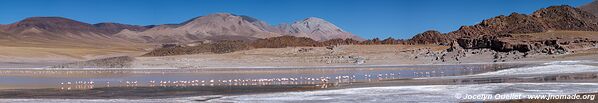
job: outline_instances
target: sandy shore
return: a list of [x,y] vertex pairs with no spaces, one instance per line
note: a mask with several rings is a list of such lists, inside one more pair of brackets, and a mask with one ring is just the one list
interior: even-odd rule
[[[465,56],[454,59],[449,57],[456,54],[444,52],[448,46],[418,45],[342,45],[331,50],[324,47],[300,47],[278,48],[263,48],[236,52],[224,54],[206,54],[186,55],[155,57],[136,57],[136,60],[131,63],[133,68],[181,68],[186,69],[209,68],[282,68],[335,67],[357,67],[380,66],[426,65],[466,64],[508,63],[532,63],[556,61],[579,60],[598,60],[598,49],[590,49],[568,54],[556,55],[530,55],[525,58],[521,58],[522,53],[514,52],[504,53],[500,60],[495,59],[493,54],[498,52],[480,50],[476,53],[470,52]],[[305,48],[310,48],[311,51],[299,51]]]
[[[102,69],[132,69],[208,69],[231,68],[319,68],[346,67],[366,67],[389,66],[426,65],[476,64],[509,63],[538,63],[554,61],[566,61],[570,60],[583,61],[594,61],[598,60],[598,49],[579,50],[571,53],[555,55],[538,54],[522,57],[523,53],[515,52],[509,52],[501,53],[483,49],[477,50],[468,50],[462,53],[446,52],[449,46],[429,45],[341,45],[332,49],[324,47],[298,47],[276,48],[263,48],[240,51],[222,54],[207,53],[188,55],[183,55],[150,57],[140,56],[141,52],[135,52],[96,56],[101,59],[86,61],[81,59],[78,64],[84,65],[66,66],[61,64],[76,62],[72,60],[53,61],[48,58],[34,59],[36,58],[20,59],[14,59],[18,61],[9,61],[13,59],[5,59],[5,63],[0,61],[0,67],[7,69],[25,69],[54,67],[60,65],[61,69]],[[129,60],[121,62],[103,58],[115,57],[116,56],[130,56],[134,60]],[[110,67],[117,64],[120,67]],[[500,55],[499,59],[494,55]],[[97,67],[100,63],[102,66]]]

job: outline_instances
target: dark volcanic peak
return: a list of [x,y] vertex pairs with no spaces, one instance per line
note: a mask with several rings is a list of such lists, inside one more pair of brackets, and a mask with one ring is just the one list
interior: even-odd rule
[[[566,5],[560,6],[553,6],[546,8],[541,9],[536,11],[530,15],[514,13],[508,16],[499,16],[489,19],[487,19],[478,24],[471,26],[462,26],[459,30],[448,33],[445,37],[440,35],[446,39],[445,43],[455,40],[459,38],[468,37],[477,37],[485,35],[517,34],[526,33],[530,33],[545,32],[551,30],[561,30],[584,31],[598,31],[598,25],[596,21],[598,18],[591,14],[585,11]],[[423,41],[436,41],[434,40],[420,40]],[[417,38],[412,40],[418,40]]]
[[94,26],[109,33],[110,34],[115,34],[125,29],[133,31],[143,31],[149,28],[147,27],[135,25],[132,25],[116,23],[97,23],[99,24],[94,24]]
[[81,23],[83,22],[80,22],[66,18],[60,17],[28,17],[30,18],[26,18],[20,21],[19,23],[53,23],[68,22],[72,22]]
[[71,43],[94,44],[92,45],[101,44],[112,44],[112,42],[116,42],[131,43],[121,39],[117,39],[110,37],[110,30],[99,28],[102,27],[109,28],[115,25],[123,25],[121,24],[98,24],[97,27],[94,25],[65,18],[59,17],[32,17],[7,25],[3,31],[10,35],[11,39],[22,41],[40,42],[45,43],[43,42],[58,41],[67,43]]
[[98,30],[94,28],[94,26],[90,24],[85,23],[69,19],[60,17],[30,17],[16,23],[11,24],[7,29],[13,31],[19,31],[32,28],[40,29],[52,32],[60,32],[67,31],[65,32],[80,31],[88,31],[97,32]]

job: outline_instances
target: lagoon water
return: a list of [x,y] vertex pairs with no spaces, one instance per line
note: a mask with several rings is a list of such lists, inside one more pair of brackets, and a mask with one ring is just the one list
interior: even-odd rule
[[418,66],[395,66],[362,68],[307,68],[285,69],[260,68],[244,69],[203,69],[199,70],[191,69],[149,69],[121,70],[115,69],[73,70],[34,70],[14,69],[0,70],[0,87],[12,89],[58,88],[73,86],[92,86],[95,88],[106,87],[157,86],[161,84],[164,86],[192,86],[192,84],[202,85],[239,85],[244,84],[261,85],[284,84],[318,84],[327,81],[327,83],[336,83],[374,81],[394,79],[451,76],[476,74],[519,65],[508,65],[496,64],[494,65],[440,65]]
[[593,62],[553,62],[541,64],[483,64],[449,65],[390,66],[382,66],[363,68],[296,68],[274,69],[270,68],[234,69],[181,69],[175,70],[169,69],[161,70],[157,69],[145,70],[117,70],[113,69],[101,70],[17,70],[12,69],[0,70],[0,102],[146,102],[193,102],[197,101],[218,102],[367,102],[445,102],[480,101],[485,100],[471,100],[455,98],[457,96],[467,94],[563,94],[588,93],[598,92],[598,69]]

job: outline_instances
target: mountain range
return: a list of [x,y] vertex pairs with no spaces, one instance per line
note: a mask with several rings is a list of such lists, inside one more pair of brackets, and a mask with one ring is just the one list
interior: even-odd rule
[[272,26],[263,21],[248,16],[225,13],[218,13],[204,16],[200,16],[178,24],[169,24],[142,26],[116,23],[105,23],[91,24],[60,17],[30,17],[12,24],[0,25],[0,39],[6,39],[18,41],[35,41],[39,42],[50,41],[61,41],[90,42],[94,41],[101,42],[127,42],[150,43],[184,43],[211,40],[252,40],[289,35],[290,36],[307,37],[315,40],[344,39],[349,38],[357,40],[364,40],[361,38],[343,30],[331,23],[319,18],[312,17],[289,24],[283,24]]
[[[115,33],[115,31],[126,29],[130,29],[137,26],[112,23],[103,23],[96,25],[81,22],[65,18],[57,17],[30,17],[32,18],[27,18],[18,22],[6,25],[0,25],[0,31],[2,34],[0,38],[2,41],[6,41],[20,43],[30,42],[47,43],[53,42],[54,43],[67,43],[89,44],[93,45],[100,44],[109,44],[117,42],[122,43],[127,43],[128,41],[124,39],[112,37],[111,34]],[[138,30],[137,28],[132,30]]]
[[[7,41],[26,41],[45,42],[49,41],[72,42],[90,43],[95,44],[110,42],[161,43],[185,43],[209,40],[241,40],[248,41],[265,38],[284,36],[306,37],[318,41],[322,41],[340,38],[344,39],[348,38],[356,40],[364,40],[364,39],[344,30],[329,22],[321,18],[311,17],[288,24],[271,25],[258,19],[247,16],[227,13],[217,13],[196,17],[191,19],[177,24],[168,24],[143,26],[114,23],[105,23],[91,24],[60,17],[30,17],[12,24],[0,25],[0,40]],[[448,43],[457,39],[467,37],[475,37],[487,35],[533,33],[559,30],[580,31],[598,31],[598,1],[593,2],[577,8],[565,5],[559,6],[552,6],[538,10],[528,15],[526,14],[513,13],[507,16],[503,15],[484,20],[477,24],[469,26],[462,26],[458,30],[447,33],[442,33],[435,31],[428,31],[416,35],[408,41],[414,44],[427,44]]]

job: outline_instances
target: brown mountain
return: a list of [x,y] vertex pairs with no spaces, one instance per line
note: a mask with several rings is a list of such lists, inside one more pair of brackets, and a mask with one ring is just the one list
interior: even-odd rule
[[[0,26],[0,49],[2,57],[1,62],[28,62],[24,65],[28,65],[44,66],[36,63],[59,62],[67,62],[100,58],[104,58],[105,56],[124,55],[136,55],[145,49],[150,47],[149,45],[130,42],[123,39],[112,37],[110,33],[114,30],[106,29],[111,27],[102,28],[86,23],[59,17],[32,17],[10,24]],[[19,64],[19,67],[23,65]],[[28,64],[30,62],[33,64]]]
[[409,41],[419,41],[422,43],[446,43],[460,38],[469,37],[477,37],[485,35],[515,34],[545,32],[555,30],[587,31],[598,31],[598,18],[590,13],[570,6],[562,5],[564,6],[552,6],[538,10],[529,15],[514,13],[508,16],[499,16],[489,19],[487,19],[478,24],[471,26],[463,26],[458,30],[443,35],[445,36],[438,36],[439,38],[443,38],[447,39],[439,42],[437,38],[421,37],[427,35],[417,35]]
[[8,40],[14,38],[9,34],[0,30],[0,40]]
[[362,39],[348,32],[344,31],[331,23],[319,18],[310,18],[287,25],[283,24],[275,27],[271,26],[265,22],[248,16],[231,14],[229,13],[218,13],[197,17],[179,24],[173,24],[154,26],[150,29],[143,31],[137,31],[125,30],[115,35],[115,36],[139,42],[158,43],[184,43],[208,40],[256,40],[262,38],[276,37],[286,35],[301,37],[306,37],[317,40],[326,40],[340,38],[342,39],[349,38],[360,40]]
[[595,15],[598,16],[598,1],[593,1],[593,2],[580,6],[579,8]]
[[236,38],[264,38],[280,36],[280,34],[274,33],[267,30],[262,26],[268,26],[264,22],[245,16],[240,16],[232,14],[224,13],[217,14],[213,14],[205,16],[198,17],[188,21],[179,24],[169,25],[161,25],[141,32],[131,31],[126,30],[115,35],[118,37],[126,38],[135,41],[142,42],[165,43],[195,42],[196,41],[208,40],[210,38],[229,38],[227,37]]
[[106,32],[98,29],[94,26],[90,24],[85,23],[69,19],[60,17],[31,17],[12,24],[6,25],[8,26],[4,28],[5,30],[6,31],[15,33],[16,32],[21,32],[34,28],[38,30],[42,30],[47,32],[58,33],[74,33],[87,32],[102,33],[106,33]]
[[345,31],[333,24],[323,19],[314,17],[310,17],[303,20],[295,22],[292,24],[282,24],[277,26],[277,27],[281,32],[282,34],[300,37],[306,37],[319,41],[323,41],[333,39],[344,39],[365,40],[349,32]]
[[2,24],[0,24],[0,31],[4,31],[7,26]]
[[3,41],[10,41],[16,44],[22,44],[33,43],[49,45],[67,45],[72,46],[76,45],[99,46],[108,46],[114,44],[125,44],[130,42],[118,38],[114,38],[110,36],[113,30],[106,29],[109,27],[103,28],[99,28],[91,24],[81,22],[65,18],[59,17],[31,17],[14,23],[5,25],[1,27],[1,28],[4,33],[0,34]]
[[426,44],[443,43],[448,42],[447,39],[447,35],[445,35],[437,31],[433,30],[431,30],[415,35],[410,42],[412,44]]

